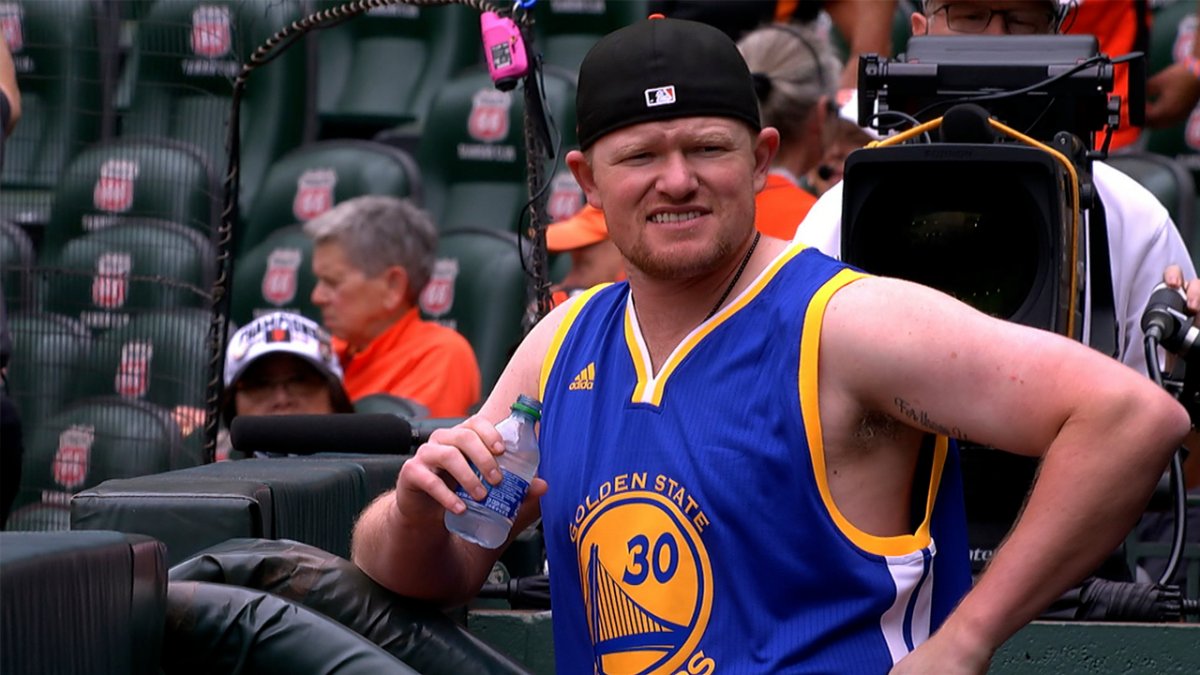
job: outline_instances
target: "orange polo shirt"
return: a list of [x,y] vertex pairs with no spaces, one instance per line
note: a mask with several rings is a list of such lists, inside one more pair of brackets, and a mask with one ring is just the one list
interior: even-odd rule
[[[1070,34],[1090,34],[1097,37],[1101,52],[1113,57],[1147,49],[1149,12],[1139,5],[1138,0],[1083,0],[1073,6],[1062,24],[1063,32]],[[1131,144],[1138,139],[1142,128],[1130,126],[1128,105],[1129,69],[1127,63],[1114,66],[1115,80],[1113,94],[1121,96],[1121,118],[1120,127],[1114,134],[1109,149],[1114,150]],[[1104,135],[1096,134],[1096,147],[1100,146]]]
[[334,337],[332,344],[344,370],[344,386],[352,401],[376,393],[386,393],[412,400],[427,407],[430,417],[459,417],[468,415],[468,409],[479,401],[481,393],[481,375],[473,350],[466,338],[452,329],[420,319],[417,308],[413,308],[359,352],[351,355],[346,341]]
[[792,239],[799,224],[805,217],[817,199],[812,194],[801,188],[781,174],[772,173],[768,175],[765,187],[756,197],[756,212],[755,225],[758,231],[764,235],[786,240]]

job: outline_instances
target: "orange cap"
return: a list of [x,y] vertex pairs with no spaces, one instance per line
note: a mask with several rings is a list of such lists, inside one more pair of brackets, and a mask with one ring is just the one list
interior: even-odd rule
[[588,246],[606,240],[608,235],[604,213],[587,203],[581,210],[571,217],[551,224],[547,228],[546,233],[547,249],[552,252],[568,251]]

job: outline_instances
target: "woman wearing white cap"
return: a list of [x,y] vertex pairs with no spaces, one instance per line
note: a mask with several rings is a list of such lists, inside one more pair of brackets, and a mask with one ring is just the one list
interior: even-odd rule
[[314,322],[298,314],[276,312],[260,317],[238,330],[230,341],[225,360],[222,416],[226,426],[238,415],[316,414],[354,412],[342,383],[342,371],[332,350],[329,334]]

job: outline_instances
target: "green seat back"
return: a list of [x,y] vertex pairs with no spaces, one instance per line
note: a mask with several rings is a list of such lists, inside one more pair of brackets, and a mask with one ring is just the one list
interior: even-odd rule
[[29,210],[40,211],[44,206],[38,195],[50,190],[58,181],[71,157],[102,136],[102,64],[114,55],[99,49],[97,37],[99,3],[92,0],[23,0],[0,4],[0,19],[5,27],[21,93],[23,114],[11,137],[5,140],[3,167],[0,176],[0,216],[19,222],[44,218],[44,212],[29,216]]
[[[303,3],[298,0],[157,0],[139,23],[134,46],[137,70],[131,89],[131,101],[121,129],[121,136],[167,137],[190,144],[207,159],[220,177],[227,173],[227,124],[231,111],[233,80],[251,53],[275,33],[302,16]],[[305,49],[294,47],[282,51],[276,59],[254,70],[247,80],[240,111],[240,205],[245,213],[270,163],[290,148],[302,142],[309,108]]]
[[[1175,2],[1163,4],[1154,12],[1147,68],[1150,76],[1181,60],[1192,48],[1192,41],[1197,35],[1198,20],[1195,3],[1180,0]],[[1146,150],[1173,157],[1180,157],[1196,180],[1200,181],[1200,106],[1197,106],[1183,123],[1164,129],[1146,129]]]
[[424,406],[409,399],[385,393],[377,393],[365,396],[354,401],[354,411],[358,413],[371,414],[391,414],[408,419],[425,418],[429,416],[429,410]]
[[216,273],[215,250],[210,240],[192,228],[168,221],[147,219],[138,221],[128,221],[76,237],[65,244],[57,255],[45,261],[45,305],[47,310],[75,317],[94,330],[105,330],[126,323],[131,315],[148,310],[181,307],[207,308],[211,302],[211,290]]
[[76,394],[78,382],[93,344],[92,335],[85,326],[71,317],[41,312],[18,312],[9,315],[9,328],[13,346],[8,372],[8,389],[19,407],[25,435],[31,433],[65,405]]
[[235,263],[231,301],[230,320],[239,325],[245,325],[258,316],[275,311],[293,311],[320,323],[322,314],[311,301],[311,295],[316,283],[312,270],[312,241],[297,225],[277,230],[253,248],[238,257]]
[[[441,231],[465,228],[479,228],[516,232],[529,196],[526,181],[526,156],[524,136],[524,95],[520,86],[510,92],[497,91],[485,70],[476,69],[445,84],[435,99],[417,149],[417,155],[422,173],[426,207]],[[575,147],[574,80],[572,75],[547,65],[544,80],[549,112],[558,135],[560,154]],[[544,167],[548,172],[556,163],[550,160]]]
[[[318,33],[317,110],[323,138],[344,137],[367,138],[386,128],[423,121],[437,89],[462,68],[481,62],[479,11],[462,5],[420,7],[413,5],[398,4],[373,9],[346,22]],[[341,0],[319,0],[319,10],[344,4]]]
[[1117,154],[1108,158],[1107,163],[1128,175],[1148,190],[1166,207],[1185,242],[1190,242],[1195,233],[1195,220],[1196,190],[1192,176],[1178,161],[1170,157],[1148,152]]
[[521,257],[522,250],[528,251],[528,241],[519,250],[517,234],[477,229],[447,231],[440,235],[434,272],[430,282],[421,295],[419,305],[424,316],[455,329],[467,338],[474,350],[481,373],[483,391],[490,391],[522,336],[522,319],[526,304],[526,284]]
[[171,410],[184,405],[203,411],[209,363],[208,336],[211,316],[207,310],[181,308],[150,311],[134,316],[124,325],[97,336],[86,370],[77,385],[79,393],[86,396],[115,395],[130,399],[150,401]]
[[3,290],[3,300],[9,312],[35,309],[35,299],[32,269],[35,262],[33,244],[28,234],[20,227],[0,218],[0,286]]
[[378,194],[410,198],[419,203],[421,199],[420,169],[411,154],[397,147],[374,141],[346,139],[322,141],[304,145],[290,152],[272,164],[238,238],[237,252],[247,251],[258,244],[274,230],[309,220],[344,200],[364,194]]
[[68,406],[26,436],[20,487],[14,505],[14,515],[31,506],[67,506],[72,494],[112,478],[126,478],[151,474],[201,464],[200,456],[187,454],[177,425],[168,411],[149,403],[113,397],[79,400]]
[[55,190],[53,208],[40,253],[42,260],[52,260],[68,241],[88,232],[131,220],[160,219],[187,225],[208,237],[214,236],[219,211],[218,188],[202,157],[187,147],[165,140],[120,140],[94,145],[73,160]]
[[646,18],[649,13],[647,0],[549,0],[534,4],[535,50],[543,55],[545,63],[557,65],[577,74],[580,63],[587,52],[599,37],[619,28]]

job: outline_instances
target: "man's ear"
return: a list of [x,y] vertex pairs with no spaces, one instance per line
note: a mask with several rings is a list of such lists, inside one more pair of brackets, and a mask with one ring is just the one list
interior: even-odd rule
[[411,304],[407,271],[400,265],[391,265],[383,273],[385,285],[384,305],[389,311],[393,311],[404,305]]
[[756,194],[764,188],[772,163],[778,152],[780,143],[780,136],[778,130],[773,127],[764,127],[755,138],[754,151],[755,165],[753,182]]
[[581,150],[571,150],[566,156],[566,162],[577,183],[583,191],[588,203],[594,207],[602,210],[603,206],[597,190],[592,169],[586,155]]
[[911,30],[911,35],[916,36],[926,35],[928,31],[928,18],[922,12],[915,12],[910,16]]

